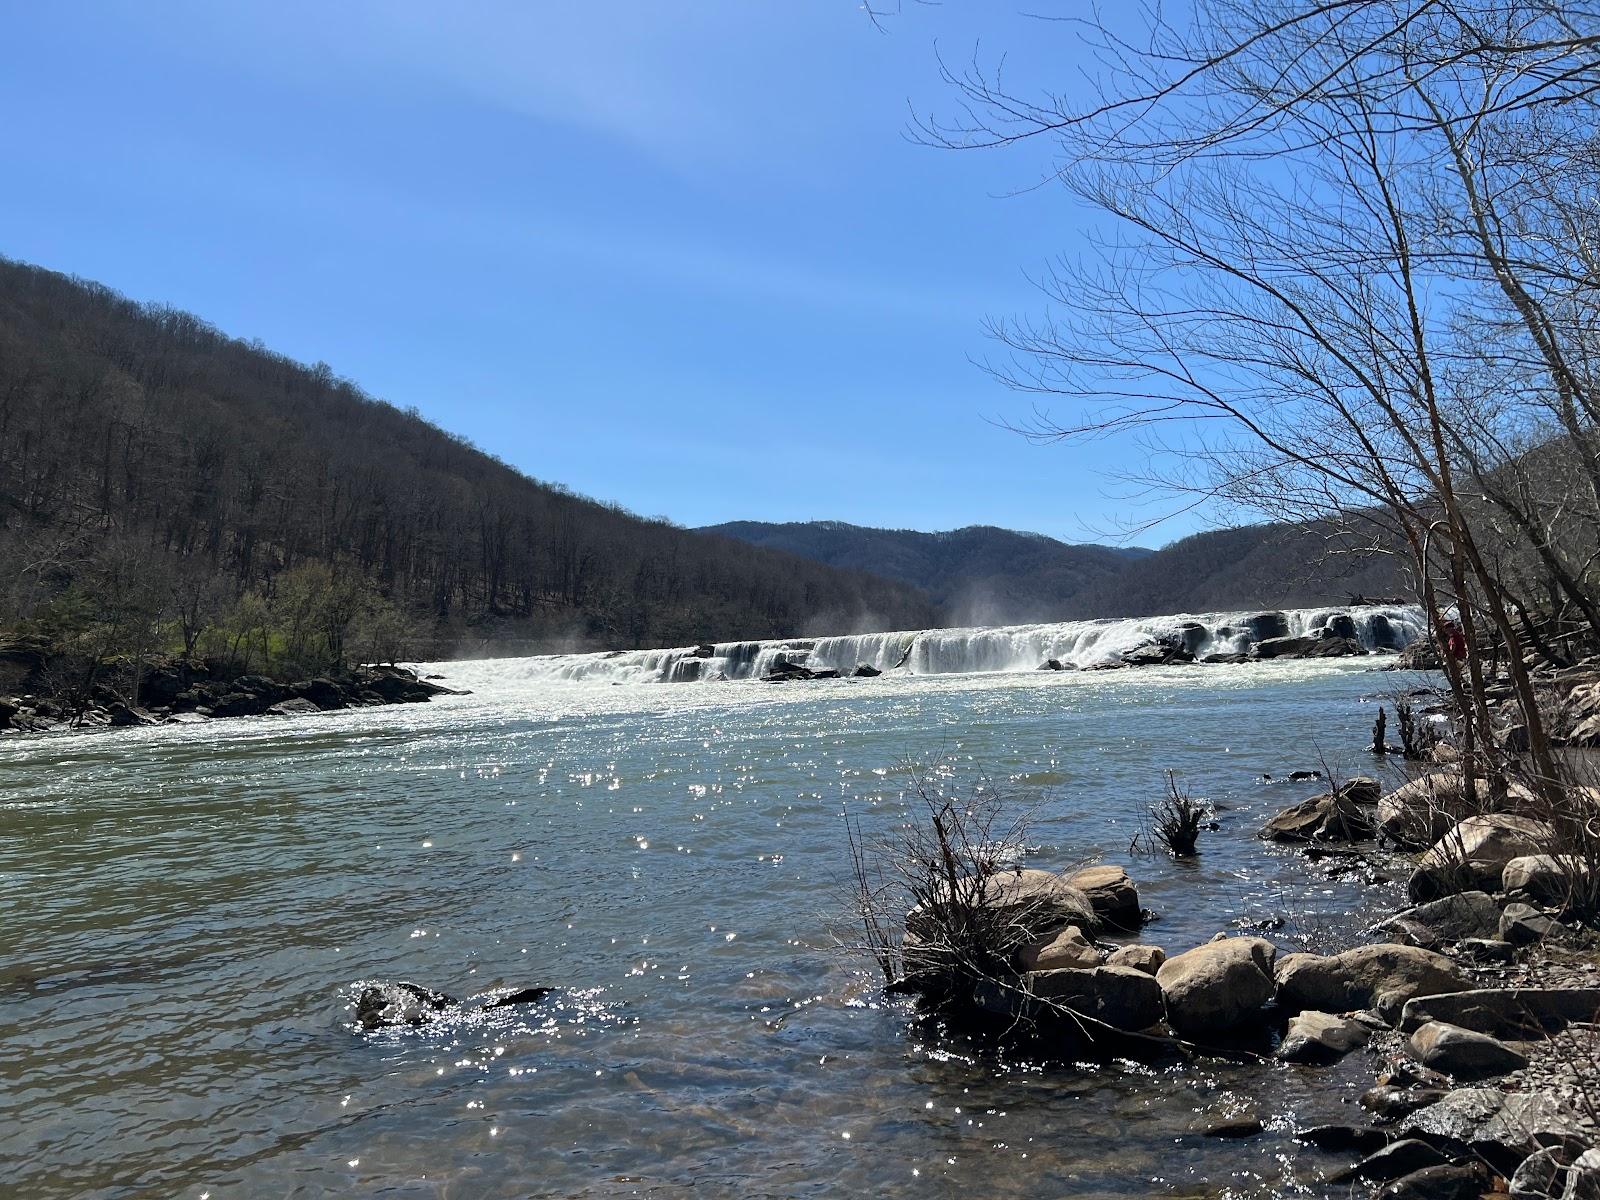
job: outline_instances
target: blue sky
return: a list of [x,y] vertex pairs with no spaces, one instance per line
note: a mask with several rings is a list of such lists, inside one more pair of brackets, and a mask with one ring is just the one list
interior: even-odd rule
[[[1006,50],[1021,69],[1064,71],[1059,34],[1003,5],[909,5],[879,32],[852,0],[793,3],[356,3],[39,5],[0,0],[9,53],[0,85],[6,186],[0,189],[0,253],[102,281],[137,298],[170,303],[304,361],[323,360],[376,395],[419,411],[535,476],[689,526],[731,519],[832,519],[929,530],[985,522],[1089,541],[1114,536],[1117,518],[1152,516],[1106,474],[1136,461],[1131,444],[1037,448],[992,423],[1031,409],[970,362],[991,353],[982,319],[1041,310],[1027,275],[1080,242],[1090,219],[1058,189],[1027,189],[1043,164],[1040,146],[1012,156],[932,151],[905,138],[909,114],[950,108],[936,60]],[[1154,545],[1191,530],[1191,516],[1139,536]]]

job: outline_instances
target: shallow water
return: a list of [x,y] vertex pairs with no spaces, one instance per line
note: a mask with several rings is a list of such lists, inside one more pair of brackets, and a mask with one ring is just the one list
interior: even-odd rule
[[[1343,1118],[1371,1074],[1362,1055],[1330,1070],[1230,1065],[1046,1064],[980,1050],[921,1025],[903,1004],[881,1002],[869,965],[834,948],[829,926],[848,905],[842,809],[887,830],[907,811],[907,763],[938,764],[960,785],[982,773],[1034,813],[1032,865],[1062,867],[1099,855],[1129,865],[1158,921],[1143,937],[1177,951],[1243,921],[1288,915],[1276,941],[1348,937],[1389,898],[1387,889],[1329,880],[1252,836],[1262,817],[1316,789],[1255,779],[1329,762],[1360,771],[1374,696],[1401,681],[1347,661],[1093,673],[634,687],[520,682],[502,663],[456,663],[437,668],[476,693],[423,706],[0,741],[0,876],[6,951],[0,963],[0,1166],[16,1195],[237,1197],[814,1196],[854,1193],[1112,1196],[1323,1193],[1317,1171],[1343,1164],[1294,1147],[1291,1125]],[[411,1031],[361,1035],[349,1029],[348,986],[362,978],[411,979],[460,995],[500,985],[560,987],[544,1004]],[[1163,767],[1224,807],[1194,864],[1127,855],[1142,809],[1161,792]],[[1254,1093],[1279,1117],[1265,1137],[1225,1144],[1198,1135],[1208,1115]]]

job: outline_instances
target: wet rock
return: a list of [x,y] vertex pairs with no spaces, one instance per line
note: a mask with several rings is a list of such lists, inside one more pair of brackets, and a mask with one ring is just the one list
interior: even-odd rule
[[1199,660],[1203,664],[1226,665],[1234,665],[1249,662],[1250,658],[1248,654],[1236,652],[1222,652],[1205,656]]
[[1365,1045],[1372,1031],[1358,1021],[1324,1012],[1308,1011],[1292,1017],[1276,1055],[1280,1060],[1293,1063],[1323,1065],[1336,1061],[1351,1051]]
[[153,725],[157,723],[156,718],[145,709],[118,703],[108,707],[107,722],[112,727],[120,728]]
[[1536,854],[1554,841],[1554,830],[1544,822],[1503,812],[1470,817],[1459,822],[1422,856],[1407,886],[1413,900],[1423,901],[1474,888],[1499,887],[1505,866],[1515,858]]
[[1393,1142],[1369,1155],[1348,1172],[1348,1177],[1359,1178],[1376,1183],[1390,1182],[1428,1167],[1440,1165],[1448,1161],[1445,1155],[1425,1141],[1409,1138]]
[[1086,896],[1102,926],[1122,930],[1135,930],[1141,925],[1141,911],[1138,893],[1135,885],[1124,868],[1112,865],[1098,865],[1079,870],[1067,879],[1069,886],[1076,888]]
[[1291,782],[1301,782],[1315,780],[1322,778],[1322,774],[1321,770],[1307,769],[1291,771],[1288,777]]
[[1049,941],[1024,948],[1018,952],[1017,959],[1023,971],[1048,971],[1062,969],[1094,968],[1100,965],[1099,952],[1077,926],[1070,926]]
[[1064,670],[1064,666],[1060,660],[1052,658],[1046,661],[1039,666],[1038,670],[1059,671]]
[[1572,1157],[1556,1150],[1544,1149],[1532,1154],[1519,1165],[1508,1182],[1508,1194],[1515,1200],[1562,1200],[1567,1177],[1567,1169]]
[[447,995],[409,982],[402,981],[394,983],[377,983],[364,986],[356,996],[356,1021],[365,1030],[426,1024],[445,1009],[454,1005],[455,1001]]
[[270,706],[265,712],[270,715],[290,715],[316,713],[322,710],[310,700],[299,697],[295,697]]
[[1353,1151],[1364,1154],[1369,1154],[1389,1143],[1389,1135],[1381,1130],[1364,1126],[1329,1124],[1309,1128],[1296,1133],[1296,1140],[1330,1153]]
[[857,665],[853,673],[853,677],[858,678],[871,678],[880,676],[883,672],[870,664],[862,663]]
[[1499,933],[1501,910],[1492,897],[1481,891],[1466,891],[1410,908],[1378,924],[1375,928],[1398,942],[1433,949],[1468,938],[1495,938]]
[[1398,1179],[1376,1194],[1383,1200],[1478,1200],[1489,1181],[1483,1168],[1476,1164],[1447,1164],[1428,1167]]
[[1569,932],[1564,925],[1529,905],[1514,901],[1501,913],[1498,928],[1499,936],[1505,941],[1517,946],[1524,946]]
[[1560,856],[1549,854],[1535,854],[1517,857],[1507,862],[1501,874],[1501,889],[1508,894],[1520,894],[1535,902],[1561,907],[1566,905],[1573,894],[1575,883],[1586,882],[1589,874],[1589,866],[1576,856]]
[[1023,987],[1028,995],[1125,1031],[1145,1030],[1163,1020],[1163,992],[1154,977],[1132,968],[1106,965],[1087,969],[1066,969],[1034,972],[1023,976]]
[[1284,1007],[1295,1011],[1310,1009],[1331,1012],[1345,1012],[1372,1007],[1380,995],[1391,997],[1391,1003],[1402,1004],[1411,997],[1461,990],[1466,979],[1450,958],[1422,948],[1391,943],[1383,943],[1354,948],[1336,955],[1289,954],[1279,959],[1275,971],[1278,1000]]
[[1432,1105],[1445,1098],[1448,1093],[1444,1089],[1394,1085],[1380,1085],[1368,1090],[1358,1098],[1358,1103],[1380,1120],[1391,1123]]
[[1560,1030],[1573,1021],[1593,1022],[1600,1013],[1600,988],[1506,988],[1461,990],[1413,999],[1404,1006],[1399,1029],[1409,1034],[1430,1021],[1443,1021],[1492,1035],[1512,1037],[1534,1037]]
[[1252,656],[1261,659],[1270,659],[1284,657],[1305,657],[1312,653],[1319,645],[1319,639],[1303,636],[1284,636],[1268,638],[1257,642],[1252,648]]
[[1245,616],[1239,623],[1247,633],[1251,641],[1257,642],[1268,639],[1288,637],[1289,633],[1289,623],[1286,614],[1280,611],[1266,611]]
[[1537,1093],[1507,1093],[1493,1087],[1481,1086],[1455,1089],[1433,1104],[1412,1113],[1399,1122],[1399,1133],[1422,1138],[1452,1153],[1477,1155],[1508,1174],[1524,1157],[1543,1147],[1563,1148],[1578,1152],[1593,1139],[1571,1112],[1552,1097]]
[[1561,1200],[1600,1200],[1600,1149],[1589,1149],[1578,1157],[1567,1173],[1565,1189]]
[[1528,1066],[1527,1056],[1491,1036],[1441,1021],[1431,1021],[1416,1030],[1409,1039],[1408,1050],[1424,1065],[1464,1080],[1477,1080],[1504,1074]]
[[1206,1035],[1231,1030],[1255,1014],[1274,995],[1273,964],[1276,952],[1271,943],[1259,938],[1238,937],[1211,942],[1168,959],[1155,975],[1164,993],[1169,1023],[1181,1033]]
[[262,715],[275,701],[267,695],[252,692],[236,691],[225,695],[214,701],[211,706],[211,716],[221,718]]
[[1263,1132],[1265,1126],[1259,1116],[1252,1111],[1220,1118],[1209,1123],[1204,1131],[1204,1137],[1216,1139],[1241,1139],[1256,1136]]
[[1316,796],[1281,812],[1267,822],[1259,835],[1265,839],[1282,842],[1307,842],[1314,841],[1347,842],[1369,840],[1375,836],[1375,825],[1367,813],[1344,787],[1337,792]]
[[555,990],[548,987],[530,987],[503,992],[493,992],[480,994],[486,999],[481,1008],[487,1010],[538,1003]]
[[1165,951],[1159,946],[1140,944],[1131,944],[1119,948],[1107,958],[1105,965],[1127,967],[1139,970],[1154,977],[1166,959]]
[[1353,638],[1331,637],[1325,635],[1317,640],[1305,653],[1306,658],[1321,658],[1357,656],[1365,654],[1365,650],[1359,641]]
[[322,676],[313,679],[298,681],[290,685],[290,689],[296,697],[309,701],[320,710],[335,710],[347,707],[348,703],[344,691],[330,679]]

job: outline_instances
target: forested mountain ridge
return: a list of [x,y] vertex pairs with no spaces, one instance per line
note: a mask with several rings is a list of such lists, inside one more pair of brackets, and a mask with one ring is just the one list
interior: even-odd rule
[[525,476],[454,435],[366,394],[322,365],[306,366],[218,331],[190,314],[132,301],[102,286],[0,258],[0,630],[22,627],[109,644],[182,642],[187,650],[223,647],[260,662],[298,646],[301,659],[346,652],[345,639],[363,633],[426,655],[491,648],[619,647],[930,624],[935,615],[923,595],[907,586],[651,521]]
[[1342,603],[1352,594],[1387,596],[1407,591],[1399,556],[1386,553],[1350,553],[1351,541],[1312,525],[1286,523],[1257,525],[1196,534],[1156,551],[1063,543],[1043,535],[978,526],[940,533],[865,528],[834,521],[778,524],[736,522],[710,527],[711,531],[808,556],[826,563],[872,571],[925,588],[939,606],[940,624],[1014,623],[1226,610],[1267,606],[1300,607]]

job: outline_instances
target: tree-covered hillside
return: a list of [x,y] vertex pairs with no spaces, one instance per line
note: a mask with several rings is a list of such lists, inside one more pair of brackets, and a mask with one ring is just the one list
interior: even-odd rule
[[904,585],[644,519],[529,478],[419,417],[373,398],[323,365],[307,366],[221,333],[190,314],[133,302],[107,288],[0,259],[0,626],[118,649],[225,650],[259,668],[271,657],[411,653],[567,646],[620,647],[931,623],[934,615],[922,595]]

